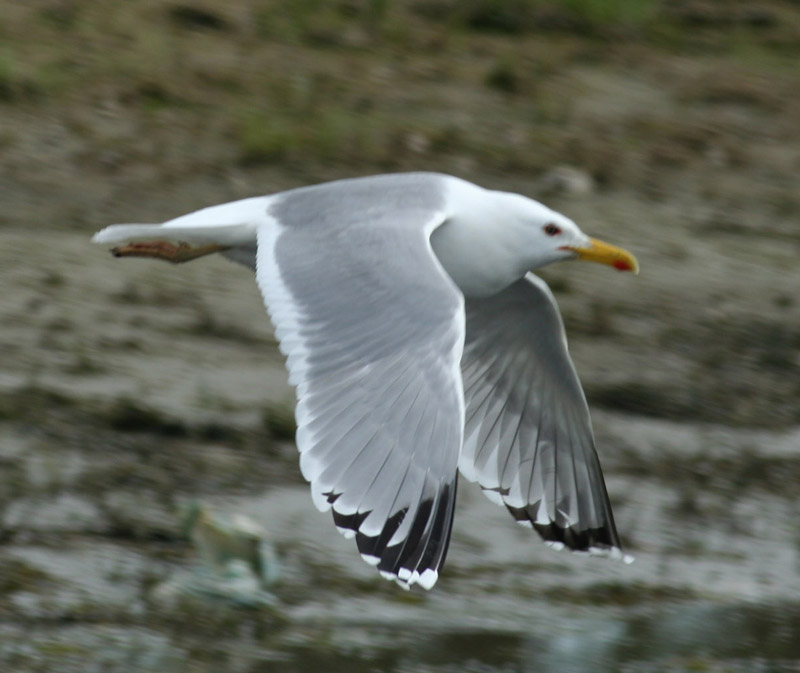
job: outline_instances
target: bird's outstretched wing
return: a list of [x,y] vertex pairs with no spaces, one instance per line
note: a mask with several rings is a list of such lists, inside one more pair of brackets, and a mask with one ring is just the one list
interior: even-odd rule
[[[463,297],[432,253],[429,239],[432,231],[444,221],[442,190],[433,179],[411,175],[340,182],[285,192],[269,206],[267,221],[257,228],[257,279],[283,352],[287,355],[291,383],[297,387],[297,439],[303,475],[311,482],[313,500],[320,510],[332,509],[335,524],[347,537],[354,537],[361,555],[384,575],[407,587],[415,582],[428,589],[435,583],[448,546],[455,499],[458,456],[462,440],[464,409],[460,364],[464,335]],[[418,180],[410,190],[407,181]]]
[[620,544],[594,443],[588,408],[575,370],[568,353],[563,324],[555,301],[546,283],[531,273],[492,298],[466,300],[466,335],[462,366],[466,406],[465,440],[458,468],[467,479],[478,482],[492,501],[505,505],[518,522],[532,526],[552,546],[620,555]]

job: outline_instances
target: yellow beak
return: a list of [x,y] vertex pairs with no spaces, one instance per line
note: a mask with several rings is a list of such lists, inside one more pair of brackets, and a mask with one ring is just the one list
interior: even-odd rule
[[621,271],[630,271],[637,275],[639,271],[639,264],[635,257],[629,252],[619,247],[594,239],[590,239],[590,245],[586,247],[579,247],[565,246],[565,248],[576,253],[579,260],[595,262],[606,264],[612,266]]

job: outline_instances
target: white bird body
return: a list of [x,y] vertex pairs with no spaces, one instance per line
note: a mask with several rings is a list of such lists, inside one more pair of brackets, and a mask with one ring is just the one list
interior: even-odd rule
[[578,257],[636,271],[636,260],[627,252],[589,238],[569,219],[521,195],[490,191],[449,175],[414,173],[345,180],[210,207],[158,224],[113,225],[95,234],[95,243],[145,240],[114,249],[117,256],[147,256],[180,263],[216,251],[254,270],[297,392],[297,438],[302,473],[311,483],[313,501],[320,510],[332,510],[336,525],[346,536],[355,538],[363,558],[406,589],[415,582],[428,589],[436,582],[449,542],[458,470],[552,545],[622,556],[593,441],[588,410],[567,350],[561,320],[549,289],[530,270],[556,261]]
[[[489,190],[453,176],[437,175],[445,184],[446,188],[441,218],[430,234],[432,248],[444,268],[465,296],[487,296],[497,293],[532,270],[561,259],[569,259],[573,253],[542,255],[542,250],[530,244],[538,239],[531,235],[531,221],[551,221],[568,230],[570,243],[574,245],[587,245],[589,240],[571,220],[533,200],[517,194]],[[285,193],[280,193],[211,206],[159,224],[136,224],[114,225],[98,232],[92,240],[96,243],[112,243],[155,236],[172,238],[198,245],[214,243],[233,249],[221,253],[255,270],[255,242],[258,225],[268,223],[268,212],[272,202]],[[473,250],[481,250],[480,256],[470,255]],[[245,251],[251,252],[253,256],[241,254]]]

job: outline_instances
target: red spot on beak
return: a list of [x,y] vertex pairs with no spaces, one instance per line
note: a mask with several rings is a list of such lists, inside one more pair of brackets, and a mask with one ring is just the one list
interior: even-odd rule
[[622,271],[631,271],[633,267],[627,262],[624,260],[621,259],[613,261],[613,265],[615,269]]

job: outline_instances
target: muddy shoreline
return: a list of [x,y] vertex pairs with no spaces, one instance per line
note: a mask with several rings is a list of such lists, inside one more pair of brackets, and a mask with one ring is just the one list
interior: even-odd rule
[[[0,557],[0,669],[22,673],[106,671],[323,671],[415,673],[573,671],[793,671],[799,666],[800,558],[796,488],[800,474],[800,305],[797,295],[800,242],[798,6],[777,0],[759,4],[759,15],[718,3],[616,3],[602,16],[583,3],[506,3],[520,15],[510,24],[446,2],[424,11],[417,3],[295,3],[296,11],[241,2],[195,10],[144,0],[107,13],[85,0],[10,5],[0,31],[9,48],[0,52]],[[379,578],[313,506],[292,443],[293,394],[252,274],[220,258],[179,266],[116,258],[88,242],[93,232],[112,222],[161,220],[212,204],[334,178],[403,170],[437,170],[544,200],[593,235],[630,248],[642,263],[639,277],[569,263],[543,271],[562,308],[572,353],[592,409],[599,451],[622,540],[636,560],[632,565],[552,552],[469,485],[462,484],[448,563],[434,592],[404,592]],[[281,561],[281,580],[254,604],[165,591],[202,563],[181,516],[194,501],[259,522]]]

